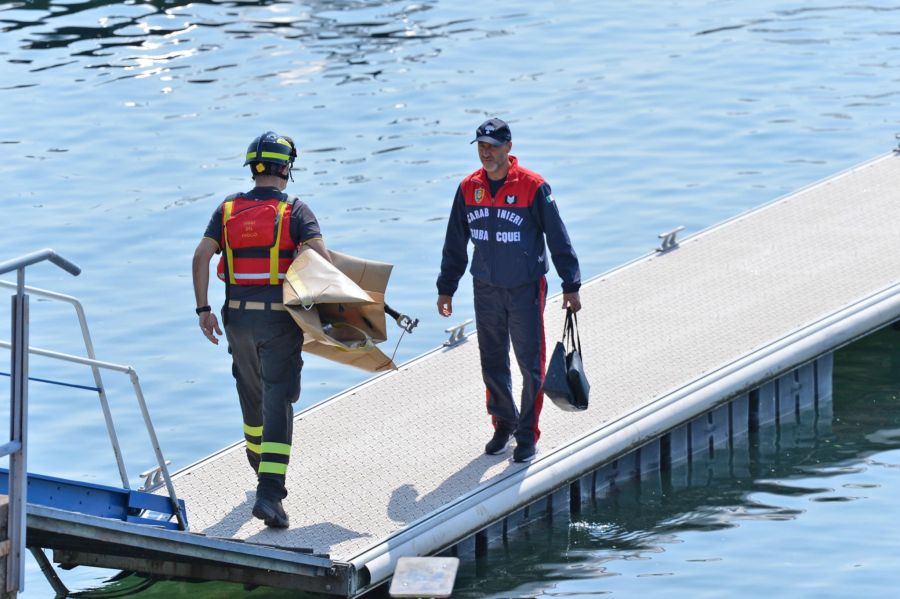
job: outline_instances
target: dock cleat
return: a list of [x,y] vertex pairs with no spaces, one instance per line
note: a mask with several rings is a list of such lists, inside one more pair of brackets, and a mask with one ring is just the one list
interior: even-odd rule
[[256,518],[263,520],[266,526],[274,528],[289,528],[289,520],[287,515],[283,508],[281,501],[258,496],[252,510],[252,515]]

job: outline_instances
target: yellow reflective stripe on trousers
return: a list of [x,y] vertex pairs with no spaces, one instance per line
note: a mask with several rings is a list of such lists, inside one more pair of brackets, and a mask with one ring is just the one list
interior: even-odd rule
[[222,231],[225,244],[226,262],[226,267],[229,284],[236,284],[234,273],[233,251],[227,237],[227,229],[225,225],[230,217],[233,209],[233,201],[228,201],[223,203],[223,231]]
[[268,474],[285,475],[287,470],[287,464],[283,464],[264,461],[260,463],[258,471],[259,474]]
[[243,430],[246,435],[255,436],[259,437],[262,436],[263,429],[263,425],[257,426],[250,426],[244,423]]
[[[252,437],[259,438],[262,436],[263,426],[252,426],[245,424],[243,426],[243,430],[246,437]],[[252,442],[248,438],[245,440],[247,452],[248,451],[255,454],[261,454],[262,452],[261,444]]]
[[276,239],[274,244],[270,250],[270,264],[269,283],[272,285],[279,285],[279,254],[282,232],[282,220],[287,206],[287,202],[279,202],[278,211],[278,216],[276,220]]
[[280,455],[289,456],[291,451],[291,445],[289,444],[274,442],[262,442],[262,453],[266,453]]

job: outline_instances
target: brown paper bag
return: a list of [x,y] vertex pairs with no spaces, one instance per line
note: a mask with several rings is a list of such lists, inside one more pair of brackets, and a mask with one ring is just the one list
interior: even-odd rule
[[387,339],[384,296],[393,265],[362,259],[330,250],[333,265],[315,251],[305,247],[295,259],[287,271],[283,291],[283,300],[287,309],[304,333],[304,351],[327,359],[373,372],[396,369],[395,364],[375,345]]

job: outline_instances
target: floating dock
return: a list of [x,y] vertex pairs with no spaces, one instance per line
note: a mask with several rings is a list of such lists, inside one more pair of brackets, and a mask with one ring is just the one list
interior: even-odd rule
[[[485,456],[482,449],[492,432],[486,412],[475,335],[452,347],[439,348],[296,415],[286,503],[291,527],[272,531],[250,515],[256,482],[241,441],[172,475],[178,497],[186,502],[192,532],[165,530],[34,505],[28,508],[29,543],[54,549],[53,560],[65,566],[81,564],[181,577],[226,580],[353,597],[389,580],[400,557],[489,550],[490,544],[536,514],[565,509],[614,481],[689,462],[763,422],[799,414],[804,403],[830,397],[830,352],[900,318],[900,156],[890,153],[679,241],[670,237],[658,251],[588,281],[581,289],[583,307],[579,318],[586,370],[592,385],[591,407],[584,413],[563,412],[546,400],[540,422],[542,433],[535,462],[515,465],[509,455]],[[548,300],[546,312],[548,356],[563,327],[560,295]]]

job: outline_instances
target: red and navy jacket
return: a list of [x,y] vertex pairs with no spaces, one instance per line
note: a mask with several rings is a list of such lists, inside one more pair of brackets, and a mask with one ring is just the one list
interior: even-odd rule
[[471,238],[474,248],[470,272],[474,278],[495,286],[510,288],[536,281],[548,272],[547,245],[558,274],[562,280],[562,290],[567,293],[578,291],[581,283],[578,260],[548,185],[539,174],[521,167],[514,156],[510,156],[510,169],[501,187],[493,195],[486,172],[481,168],[468,176],[459,184],[448,223],[437,286],[439,295],[454,295],[468,262],[467,243]]

